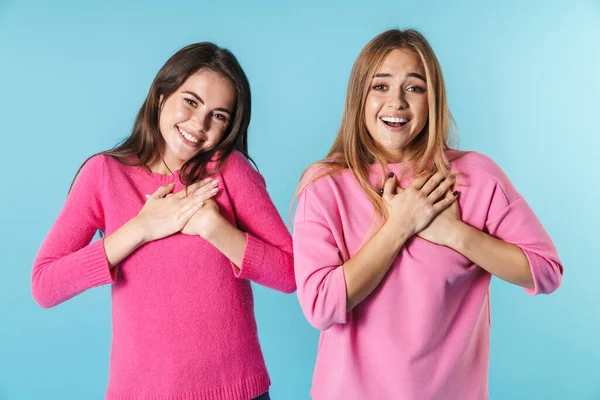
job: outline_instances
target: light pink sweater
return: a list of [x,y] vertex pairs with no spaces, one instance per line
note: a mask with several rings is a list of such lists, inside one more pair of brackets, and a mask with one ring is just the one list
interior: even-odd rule
[[[346,287],[342,264],[358,252],[374,219],[374,208],[350,172],[345,170],[331,176],[318,179],[300,194],[293,231],[296,278],[300,303],[309,322],[321,331],[311,393],[315,400],[343,399],[348,400],[382,399],[417,400],[479,400],[487,398],[490,325],[489,273],[454,251],[414,236],[405,244],[380,285],[361,303],[350,312],[346,313]],[[535,284],[529,294],[550,293],[561,284],[562,267],[553,243],[533,212],[502,171],[492,160],[478,153],[470,153],[452,163],[453,169],[461,174],[455,187],[460,193],[459,204],[463,221],[496,237],[519,246],[529,261]],[[381,166],[372,165],[371,182],[376,189],[381,186]],[[388,168],[398,174],[403,165],[393,164]],[[404,187],[412,180],[407,177],[401,180]],[[448,151],[449,158],[457,155],[457,151]]]
[[177,177],[149,173],[144,167],[125,166],[109,156],[95,156],[85,164],[59,216],[42,245],[33,267],[32,284],[33,296],[42,307],[52,307],[92,287],[112,283],[113,336],[110,361],[110,373],[106,398],[114,400],[247,400],[268,391],[270,383],[258,340],[250,281],[288,293],[295,291],[291,237],[267,192],[263,178],[238,151],[228,157],[220,176],[219,192],[216,198],[221,214],[247,234],[247,244],[239,274],[225,256],[209,243],[197,236],[177,234],[141,246],[119,265],[115,281],[111,278],[102,239],[89,244],[98,229],[109,235],[138,214],[145,201],[145,195],[170,182],[176,182],[175,193],[183,188]]

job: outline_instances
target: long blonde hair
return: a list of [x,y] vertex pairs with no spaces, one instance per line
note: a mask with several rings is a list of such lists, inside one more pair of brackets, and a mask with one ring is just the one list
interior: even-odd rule
[[[444,153],[448,147],[448,138],[455,125],[448,107],[444,82],[440,65],[431,47],[422,34],[412,29],[403,30],[393,29],[384,32],[375,37],[362,49],[351,71],[342,122],[333,145],[324,159],[313,164],[303,173],[295,197],[308,185],[316,180],[346,168],[350,170],[380,215],[387,219],[387,211],[383,200],[377,191],[369,183],[370,164],[377,163],[382,166],[382,185],[387,175],[385,152],[370,136],[365,123],[365,102],[370,89],[372,78],[388,53],[395,49],[408,49],[415,52],[421,59],[426,75],[428,99],[428,120],[422,132],[414,139],[406,153],[405,161],[409,161],[415,176],[434,171],[450,172],[450,163]],[[316,168],[321,172],[307,176],[307,172]]]

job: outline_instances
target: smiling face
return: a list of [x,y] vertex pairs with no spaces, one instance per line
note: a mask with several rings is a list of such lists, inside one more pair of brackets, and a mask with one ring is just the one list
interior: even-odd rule
[[390,161],[402,161],[404,155],[414,138],[421,133],[426,124],[428,116],[428,98],[424,67],[419,56],[409,49],[401,48],[390,51],[378,68],[372,80],[365,104],[365,124],[370,135],[388,154]]
[[235,93],[230,82],[221,75],[210,70],[201,70],[187,79],[173,94],[166,99],[161,98],[161,108],[159,118],[159,128],[165,143],[162,152],[163,161],[173,170],[179,169],[189,160],[201,151],[211,148],[217,145],[231,122],[235,105]]

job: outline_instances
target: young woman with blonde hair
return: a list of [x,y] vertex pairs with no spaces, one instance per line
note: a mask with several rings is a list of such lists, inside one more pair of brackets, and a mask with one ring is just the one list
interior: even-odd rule
[[310,167],[301,180],[293,233],[296,279],[300,304],[309,322],[321,331],[311,393],[313,399],[416,399],[420,400],[443,399],[478,400],[486,398],[490,331],[489,285],[492,275],[524,288],[529,294],[550,293],[560,285],[563,269],[553,243],[535,215],[499,167],[485,155],[451,149],[447,143],[452,124],[440,65],[426,39],[415,30],[389,30],[372,39],[360,53],[351,72],[343,118],[338,135],[326,158]]

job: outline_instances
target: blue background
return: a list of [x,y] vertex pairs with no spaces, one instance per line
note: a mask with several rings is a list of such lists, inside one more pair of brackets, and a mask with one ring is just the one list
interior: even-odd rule
[[[49,311],[39,308],[30,295],[30,269],[38,248],[61,208],[74,172],[88,155],[109,148],[129,134],[135,116],[158,69],[173,52],[192,42],[211,40],[232,50],[248,74],[254,94],[249,148],[266,180],[274,201],[284,218],[302,169],[327,153],[339,126],[350,69],[361,48],[376,34],[393,27],[414,27],[424,32],[439,57],[446,79],[450,107],[460,129],[460,148],[480,151],[490,156],[504,169],[553,237],[566,268],[563,284],[556,294],[531,298],[523,290],[495,279],[492,285],[492,343],[490,367],[490,399],[600,399],[600,302],[597,295],[600,270],[597,254],[600,198],[598,169],[600,94],[600,1],[507,1],[484,4],[474,1],[433,2],[377,0],[287,3],[234,1],[208,2],[88,1],[36,2],[0,0],[0,133],[2,138],[0,216],[0,399],[103,399],[107,377],[111,332],[109,287],[95,288]],[[256,312],[262,344],[273,383],[272,394],[275,400],[307,399],[319,335],[304,319],[294,295],[288,296],[255,286]]]

